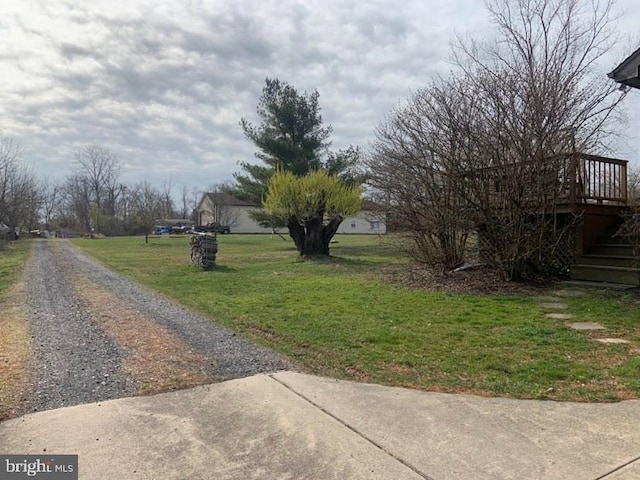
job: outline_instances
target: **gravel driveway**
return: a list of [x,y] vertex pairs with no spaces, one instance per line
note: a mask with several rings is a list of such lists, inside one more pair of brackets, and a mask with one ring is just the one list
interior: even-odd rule
[[291,364],[274,352],[257,346],[240,338],[230,331],[173,303],[164,297],[150,291],[96,263],[65,240],[34,240],[31,260],[27,268],[27,302],[30,309],[30,324],[33,348],[33,393],[29,406],[31,410],[42,410],[140,394],[148,394],[261,373],[293,368]]

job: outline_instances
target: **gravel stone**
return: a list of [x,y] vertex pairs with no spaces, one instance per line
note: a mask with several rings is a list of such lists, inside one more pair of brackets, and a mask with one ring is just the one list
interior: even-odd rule
[[216,378],[229,379],[295,368],[291,363],[271,350],[257,346],[204,318],[104,267],[72,246],[67,240],[52,240],[38,239],[33,242],[32,259],[27,268],[27,299],[31,313],[31,331],[34,354],[33,366],[34,378],[31,410],[42,410],[135,395],[139,387],[136,381],[127,376],[120,365],[125,354],[92,319],[92,311],[74,294],[73,279],[80,273],[126,302],[141,313],[176,334],[190,346],[208,358],[207,365],[202,368]]

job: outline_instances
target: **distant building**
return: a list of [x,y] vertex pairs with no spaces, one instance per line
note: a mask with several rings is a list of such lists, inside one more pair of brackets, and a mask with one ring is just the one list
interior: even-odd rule
[[219,192],[208,192],[203,195],[197,207],[198,217],[198,224],[203,225],[211,223],[217,223],[230,227],[232,233],[271,233],[271,229],[261,227],[257,222],[250,218],[249,213],[256,210],[259,210],[260,206],[255,204],[238,199],[230,194]]
[[[198,224],[203,225],[211,223],[217,223],[231,227],[231,233],[272,233],[270,228],[263,228],[249,216],[250,212],[259,210],[260,206],[253,203],[240,200],[230,194],[218,192],[208,192],[203,195],[197,207],[198,217]],[[386,225],[385,216],[380,207],[371,202],[365,201],[362,210],[355,215],[347,218],[341,223],[337,233],[348,234],[386,234]]]
[[362,210],[353,216],[345,218],[338,229],[337,233],[346,234],[386,234],[386,216],[384,210],[378,205],[365,199]]

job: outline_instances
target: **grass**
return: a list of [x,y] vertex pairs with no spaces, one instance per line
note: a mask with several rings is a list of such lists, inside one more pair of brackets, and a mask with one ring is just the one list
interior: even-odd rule
[[581,297],[563,298],[578,320],[597,321],[610,329],[606,334],[630,339],[631,345],[603,345],[592,340],[589,334],[568,329],[562,321],[546,318],[535,297],[460,295],[424,292],[387,283],[384,274],[389,268],[400,269],[408,260],[385,239],[363,236],[339,236],[329,260],[301,261],[291,243],[267,236],[220,235],[216,269],[206,272],[190,264],[188,238],[156,238],[145,244],[142,238],[78,239],[73,242],[110,267],[133,278],[257,342],[285,354],[307,372],[341,378],[429,390],[529,398],[588,401],[609,401],[640,397],[640,311],[637,297],[590,291]]
[[22,241],[7,243],[0,243],[0,303],[6,300],[5,296],[8,289],[15,284],[22,271],[29,254],[29,249],[32,244],[28,241],[24,240]]
[[24,287],[21,277],[28,255],[31,242],[25,240],[5,245],[0,252],[0,401],[0,420],[14,416],[18,414],[26,396],[30,383],[30,337],[28,325],[28,314],[26,310]]

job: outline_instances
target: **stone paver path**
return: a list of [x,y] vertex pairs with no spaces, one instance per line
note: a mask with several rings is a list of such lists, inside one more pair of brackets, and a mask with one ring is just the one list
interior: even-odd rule
[[568,325],[571,328],[581,331],[604,330],[605,330],[605,327],[597,323],[593,322],[575,322]]
[[576,290],[558,290],[554,292],[553,291],[553,295],[557,297],[576,297],[584,295],[585,293],[584,291]]
[[544,315],[548,318],[559,320],[569,320],[573,318],[573,315],[572,315],[568,313],[548,313]]
[[538,296],[537,295],[536,300],[541,303],[555,303],[561,300],[556,296]]
[[[584,291],[574,290],[568,290],[562,289],[553,292],[548,296],[541,296],[537,298],[539,307],[544,310],[551,310],[552,312],[545,314],[545,317],[557,320],[569,320],[573,319],[573,315],[566,312],[557,312],[568,309],[568,305],[560,300],[563,298],[576,297],[584,295]],[[580,331],[592,331],[605,330],[607,328],[595,322],[582,322],[579,321],[566,324],[569,328]],[[595,338],[594,340],[603,344],[628,344],[632,342],[625,339],[617,338]]]
[[568,306],[566,303],[558,302],[551,302],[547,303],[540,303],[539,306],[544,309],[555,310],[564,310],[568,308]]

